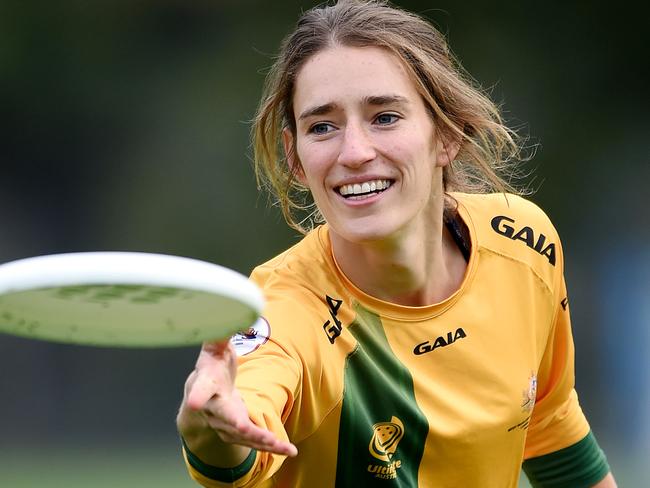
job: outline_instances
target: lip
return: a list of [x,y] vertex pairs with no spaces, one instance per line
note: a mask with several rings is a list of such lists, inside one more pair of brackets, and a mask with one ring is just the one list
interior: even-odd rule
[[338,198],[346,205],[352,207],[358,207],[370,205],[382,199],[386,194],[392,190],[395,185],[395,180],[388,178],[371,178],[358,179],[354,180],[346,180],[346,182],[341,184],[340,186],[347,184],[361,183],[375,179],[386,179],[392,182],[389,187],[379,193],[374,194],[361,199],[347,198],[341,195],[337,190],[338,186],[332,188],[332,190]]
[[393,177],[383,176],[371,174],[367,174],[369,175],[364,175],[347,178],[339,181],[333,186],[334,192],[338,188],[345,185],[350,184],[362,184],[362,183],[374,180],[388,180],[394,183],[396,179]]

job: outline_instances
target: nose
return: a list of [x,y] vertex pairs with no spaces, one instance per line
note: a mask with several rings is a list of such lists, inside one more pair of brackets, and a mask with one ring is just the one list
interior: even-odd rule
[[346,126],[339,150],[338,161],[339,163],[349,167],[356,168],[375,158],[376,154],[371,138],[360,124],[354,123],[349,123]]

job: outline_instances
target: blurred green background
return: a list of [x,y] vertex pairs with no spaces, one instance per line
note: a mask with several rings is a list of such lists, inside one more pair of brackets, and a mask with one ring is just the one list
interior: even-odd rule
[[[219,0],[6,1],[0,2],[0,263],[32,255],[87,250],[134,250],[180,254],[223,264],[246,273],[296,240],[275,209],[267,209],[267,198],[257,192],[250,162],[248,132],[265,73],[281,39],[302,11],[316,3],[304,1]],[[403,1],[397,4],[425,15],[447,34],[453,49],[470,73],[503,105],[507,120],[538,144],[537,155],[527,167],[534,171],[535,200],[551,216],[563,237],[577,351],[577,384],[582,404],[622,486],[649,486],[650,417],[650,339],[649,154],[647,28],[635,4],[623,2]],[[180,456],[174,421],[185,377],[192,368],[198,349],[122,350],[58,345],[0,335],[0,487],[190,487]]]

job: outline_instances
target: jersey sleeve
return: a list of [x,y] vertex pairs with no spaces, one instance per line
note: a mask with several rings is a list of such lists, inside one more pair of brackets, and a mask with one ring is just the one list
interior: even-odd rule
[[536,402],[529,426],[524,453],[524,459],[541,456],[570,446],[585,438],[589,432],[589,425],[580,407],[575,389],[574,360],[574,347],[571,329],[569,307],[564,277],[561,276],[556,302],[555,317],[538,371],[538,381]]

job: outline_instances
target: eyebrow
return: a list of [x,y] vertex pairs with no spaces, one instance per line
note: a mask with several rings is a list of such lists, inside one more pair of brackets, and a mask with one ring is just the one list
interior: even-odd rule
[[323,115],[331,112],[337,108],[337,104],[333,103],[327,103],[325,104],[319,105],[308,109],[302,112],[299,117],[299,121],[309,117]]
[[[401,104],[408,105],[409,101],[407,98],[399,95],[381,95],[377,96],[367,96],[362,99],[363,104],[375,106],[382,106],[394,104]],[[300,120],[313,116],[320,116],[334,111],[339,106],[335,103],[327,103],[309,108],[302,112],[298,118]]]
[[380,96],[372,96],[364,97],[364,102],[369,105],[373,105],[378,106],[394,104],[404,104],[408,106],[409,102],[407,98],[399,95],[382,95]]

